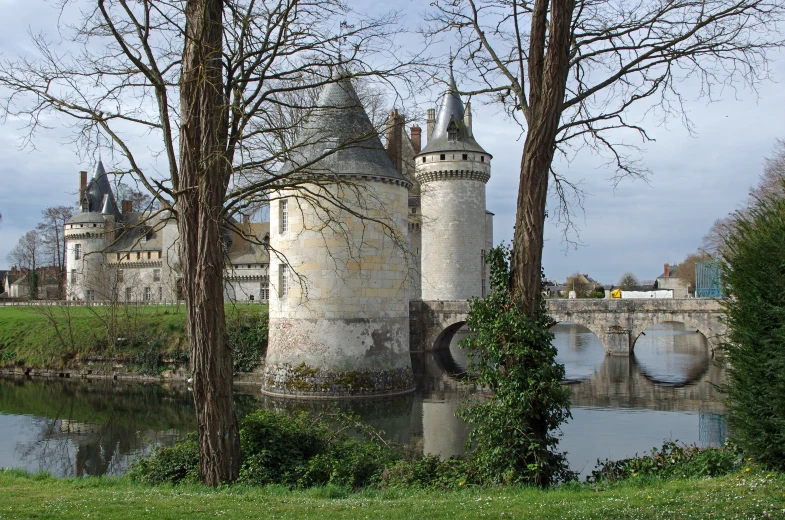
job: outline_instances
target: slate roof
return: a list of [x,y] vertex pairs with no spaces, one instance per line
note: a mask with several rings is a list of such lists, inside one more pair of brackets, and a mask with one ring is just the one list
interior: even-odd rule
[[[437,152],[458,151],[462,152],[466,151],[477,152],[493,157],[477,143],[472,134],[471,130],[464,124],[464,105],[460,98],[454,78],[451,71],[450,81],[441,101],[437,114],[432,134],[428,139],[426,146],[422,149],[419,155]],[[448,140],[448,127],[451,121],[455,122],[458,131],[456,140],[452,141]]]
[[[335,175],[366,175],[383,177],[408,182],[396,169],[383,146],[346,72],[336,71],[333,76],[334,82],[326,85],[319,98],[316,107],[306,120],[286,164],[282,168],[280,173],[286,173],[300,166],[304,167],[304,174],[327,180]],[[338,151],[325,156],[332,148]]]
[[[93,176],[86,187],[85,196],[87,200],[87,212],[83,211],[74,215],[67,223],[102,222],[95,216],[108,215],[112,215],[118,219],[120,216],[102,161],[98,161]],[[83,216],[91,214],[94,216]]]
[[[144,212],[130,212],[122,215],[122,224],[118,231],[121,232],[115,242],[108,247],[106,252],[143,251],[162,250],[162,234],[163,222],[159,219],[154,219],[146,222],[147,217]],[[150,239],[144,240],[145,236],[152,230],[152,235]]]

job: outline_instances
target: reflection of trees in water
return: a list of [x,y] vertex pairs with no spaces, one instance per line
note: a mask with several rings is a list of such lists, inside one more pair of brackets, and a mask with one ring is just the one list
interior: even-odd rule
[[16,380],[0,380],[0,411],[5,413],[38,416],[30,421],[28,440],[17,445],[16,451],[21,460],[32,466],[61,475],[85,476],[124,472],[132,457],[149,450],[152,445],[170,445],[194,426],[193,405],[184,390],[169,389],[158,385],[124,384],[108,381]]

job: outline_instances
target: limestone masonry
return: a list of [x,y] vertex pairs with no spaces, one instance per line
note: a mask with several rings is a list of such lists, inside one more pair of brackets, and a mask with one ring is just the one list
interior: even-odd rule
[[[269,341],[261,391],[278,396],[337,397],[404,393],[415,388],[410,358],[409,300],[458,300],[486,295],[488,270],[482,257],[492,245],[493,214],[485,210],[485,185],[490,177],[491,156],[473,137],[470,106],[464,107],[452,76],[437,112],[428,110],[427,144],[422,148],[422,131],[415,125],[407,136],[403,116],[394,110],[386,125],[386,149],[382,144],[346,73],[338,71],[322,92],[281,172],[288,184],[270,195],[270,222],[232,222],[225,234],[228,252],[225,291],[228,300],[269,301]],[[177,224],[164,212],[134,212],[125,201],[120,212],[100,161],[89,184],[84,171],[80,175],[80,211],[66,225],[68,284],[68,299],[148,301],[180,299]]]

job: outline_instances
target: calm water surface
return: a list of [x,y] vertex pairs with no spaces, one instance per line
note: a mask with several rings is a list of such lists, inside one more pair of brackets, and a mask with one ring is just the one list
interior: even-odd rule
[[[704,337],[674,322],[650,328],[636,343],[633,358],[606,357],[597,336],[577,324],[560,324],[555,327],[558,360],[565,365],[567,382],[572,391],[572,418],[562,429],[561,449],[567,451],[571,467],[585,475],[593,469],[597,459],[617,459],[659,447],[665,439],[703,446],[722,444],[725,436],[722,405],[715,384],[722,382],[723,370],[711,361],[708,345]],[[185,386],[95,381],[0,379],[0,467],[23,467],[33,471],[45,470],[57,475],[78,476],[124,473],[133,459],[156,445],[170,445],[196,427],[191,395]],[[453,416],[464,398],[475,390],[462,382],[467,360],[456,343],[467,333],[459,330],[447,353],[414,353],[412,359],[418,383],[417,393],[402,398],[365,400],[337,403],[341,407],[356,413],[397,443],[413,445],[425,452],[445,456],[461,453],[469,432],[465,425]],[[234,399],[240,416],[259,408],[318,411],[334,404],[323,402],[279,400],[259,396],[250,389],[238,389]]]

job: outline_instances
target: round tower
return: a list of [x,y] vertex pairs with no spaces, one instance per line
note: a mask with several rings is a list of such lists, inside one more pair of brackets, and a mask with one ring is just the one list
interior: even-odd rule
[[325,87],[297,142],[290,161],[281,172],[301,182],[299,188],[274,192],[270,205],[270,271],[269,338],[262,392],[282,396],[345,397],[404,393],[414,389],[409,347],[409,322],[405,250],[409,183],[395,168],[377,136],[349,80],[344,74]]
[[88,185],[86,172],[80,172],[80,211],[66,222],[64,232],[66,247],[66,299],[71,300],[79,300],[88,301],[109,299],[110,285],[105,275],[104,262],[104,250],[107,245],[107,236],[113,236],[116,219],[119,215],[111,189],[102,163],[100,160]]
[[486,205],[485,184],[489,181],[492,156],[479,145],[473,137],[469,104],[465,110],[451,74],[450,82],[441,102],[435,121],[428,123],[429,132],[427,144],[416,157],[416,178],[421,190],[422,246],[421,263],[422,283],[421,294],[423,300],[461,300],[485,296],[484,280],[486,270],[483,255],[487,246]]

